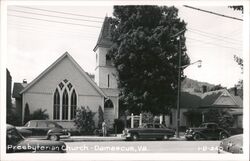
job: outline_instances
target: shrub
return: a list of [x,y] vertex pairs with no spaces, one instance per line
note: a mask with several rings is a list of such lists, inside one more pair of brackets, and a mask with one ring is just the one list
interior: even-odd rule
[[45,120],[49,118],[49,115],[45,112],[48,110],[44,109],[46,110],[42,110],[41,108],[36,110],[30,115],[29,119],[32,120]]
[[213,122],[217,123],[220,127],[227,129],[233,126],[234,120],[233,116],[227,111],[225,110],[214,109],[210,109],[206,114],[205,112],[205,122]]
[[154,121],[154,117],[152,113],[150,112],[142,112],[142,123],[153,123]]
[[28,103],[25,104],[24,118],[24,124],[26,124],[30,119],[30,112]]
[[122,133],[123,129],[124,131],[125,126],[124,121],[121,119],[115,119],[114,122],[113,126],[114,132],[115,133]]
[[88,106],[86,107],[81,106],[81,108],[77,109],[76,112],[76,116],[74,121],[75,125],[80,131],[81,134],[85,134],[90,135],[88,134],[93,134],[93,133],[95,129],[95,123],[93,119],[93,118],[95,114],[96,113],[94,113],[90,110]]

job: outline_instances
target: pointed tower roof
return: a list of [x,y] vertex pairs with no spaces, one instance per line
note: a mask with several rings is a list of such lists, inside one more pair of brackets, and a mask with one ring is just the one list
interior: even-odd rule
[[109,17],[106,16],[103,23],[100,34],[99,35],[95,48],[92,50],[96,51],[98,47],[104,47],[108,48],[111,47],[112,44],[111,39],[111,35],[110,31],[111,27]]

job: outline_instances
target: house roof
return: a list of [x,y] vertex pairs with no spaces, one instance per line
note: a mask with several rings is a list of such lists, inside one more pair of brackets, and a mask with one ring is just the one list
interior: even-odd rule
[[66,52],[60,57],[51,65],[45,70],[37,77],[22,90],[21,89],[20,94],[24,93],[26,91],[30,88],[37,82],[45,75],[50,71],[65,58],[67,57],[76,67],[80,72],[86,79],[97,91],[99,93],[103,96],[106,97],[105,93],[99,88],[96,84],[88,75],[80,66],[73,58],[68,52]]
[[200,104],[201,99],[200,95],[198,95],[195,93],[188,92],[184,91],[186,92],[181,92],[180,106],[183,108],[198,108]]
[[105,17],[100,33],[95,47],[93,50],[96,51],[98,47],[104,47],[108,48],[111,47],[112,44],[111,40],[111,36],[110,31],[111,27],[109,17]]
[[182,91],[181,94],[181,107],[184,108],[195,108],[200,107],[198,108],[207,107],[235,107],[235,105],[217,105],[216,103],[224,94],[230,97],[235,103],[238,107],[243,107],[243,101],[239,96],[235,96],[229,93],[227,89],[221,89],[219,90],[206,92],[204,93],[200,93],[188,91]]
[[222,89],[220,90],[205,92],[202,96],[202,100],[200,106],[210,106],[215,103],[215,102],[221,95],[224,91],[226,89]]
[[21,83],[15,82],[13,87],[13,91],[12,96],[14,98],[21,98],[20,92],[26,87]]

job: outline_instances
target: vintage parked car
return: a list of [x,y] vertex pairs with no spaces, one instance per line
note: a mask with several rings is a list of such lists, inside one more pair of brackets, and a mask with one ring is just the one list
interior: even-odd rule
[[60,140],[61,138],[65,138],[70,137],[70,134],[67,129],[65,129],[54,121],[44,120],[30,120],[22,127],[16,127],[19,132],[25,137],[29,137],[38,138],[48,139],[56,141]]
[[225,139],[221,141],[218,149],[218,153],[234,153],[239,154],[243,153],[243,134],[238,134],[240,135],[235,135]]
[[7,125],[6,132],[6,151],[7,153],[22,152],[29,152],[48,153],[65,153],[66,151],[66,146],[64,142],[58,141],[39,140],[31,139],[25,139],[14,126],[10,125]]
[[125,128],[123,131],[123,135],[121,135],[127,139],[125,140],[133,140],[135,141],[141,139],[156,139],[167,140],[175,135],[175,130],[167,128],[164,125],[160,124],[156,124],[146,123],[148,124],[144,124],[138,128]]
[[211,140],[215,139],[219,140],[224,139],[230,136],[230,133],[226,130],[222,128],[219,127],[218,124],[214,123],[204,123],[199,126],[201,127],[196,127],[187,129],[185,134],[185,138],[188,140]]

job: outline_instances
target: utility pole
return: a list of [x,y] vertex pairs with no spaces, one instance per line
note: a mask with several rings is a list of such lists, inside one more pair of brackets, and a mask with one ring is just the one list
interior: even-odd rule
[[182,35],[180,35],[179,38],[179,49],[178,53],[179,57],[178,61],[179,59],[178,66],[178,86],[177,101],[177,124],[176,133],[176,137],[179,138],[179,134],[180,118],[180,99],[181,95],[180,97],[181,93],[181,53]]

